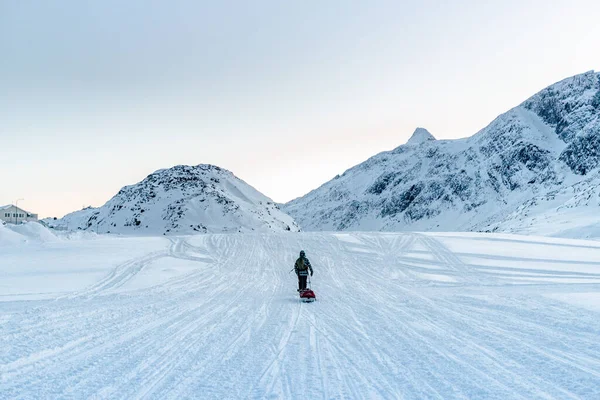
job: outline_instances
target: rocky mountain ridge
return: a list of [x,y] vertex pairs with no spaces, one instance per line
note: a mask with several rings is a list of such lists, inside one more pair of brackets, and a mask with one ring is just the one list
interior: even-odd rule
[[[598,168],[600,164],[600,74],[592,71],[560,81],[539,92],[518,106],[499,116],[486,127],[471,137],[455,140],[436,140],[426,129],[418,128],[407,143],[393,150],[381,153],[354,167],[304,196],[290,202],[283,207],[305,230],[461,230],[502,230],[519,232],[524,226],[514,230],[510,227],[522,225],[529,215],[549,212],[555,205],[541,200],[555,193],[586,192],[595,206],[599,204]],[[528,226],[536,225],[534,221],[528,220]]]
[[92,230],[101,233],[170,234],[181,233],[208,233],[264,231],[298,231],[299,228],[292,218],[280,211],[278,205],[229,171],[213,165],[202,164],[195,166],[182,165],[156,171],[137,184],[124,187],[102,207],[85,209],[69,214],[58,220],[49,219],[45,221],[54,228]]

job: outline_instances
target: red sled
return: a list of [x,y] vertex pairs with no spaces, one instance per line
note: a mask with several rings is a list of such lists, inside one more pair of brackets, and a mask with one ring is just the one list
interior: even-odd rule
[[304,289],[299,292],[300,297],[301,301],[308,302],[312,302],[316,300],[316,297],[314,292],[310,289]]

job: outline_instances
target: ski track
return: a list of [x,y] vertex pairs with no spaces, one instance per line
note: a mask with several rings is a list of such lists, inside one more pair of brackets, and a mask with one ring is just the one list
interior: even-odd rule
[[[373,398],[396,399],[488,398],[493,399],[600,399],[600,314],[544,296],[553,293],[600,292],[600,267],[592,272],[583,272],[481,265],[463,260],[477,255],[452,252],[439,237],[429,234],[406,233],[294,234],[210,235],[168,238],[165,248],[117,265],[100,281],[84,290],[45,301],[0,301],[0,399],[64,398],[157,399],[277,399],[284,398],[351,399]],[[295,277],[290,271],[300,249],[305,249],[315,269],[313,284],[318,301],[308,304],[298,302]],[[150,273],[155,261],[182,260],[191,270],[148,288],[124,290],[143,271]],[[501,256],[487,257],[500,263],[512,257],[508,251]],[[568,283],[568,278],[586,278],[588,284]],[[527,277],[528,283],[516,282],[514,277]],[[501,246],[511,240],[487,242]],[[562,251],[569,251],[566,244],[558,244]],[[583,246],[590,252],[597,247]]]

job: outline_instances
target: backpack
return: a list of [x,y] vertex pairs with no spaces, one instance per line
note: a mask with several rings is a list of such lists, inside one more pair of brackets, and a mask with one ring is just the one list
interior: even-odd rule
[[308,270],[308,268],[305,262],[304,263],[304,258],[299,258],[296,262],[296,266],[298,271],[304,272]]

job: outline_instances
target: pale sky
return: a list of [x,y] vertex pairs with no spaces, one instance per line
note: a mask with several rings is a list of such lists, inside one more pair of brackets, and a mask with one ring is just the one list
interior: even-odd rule
[[88,205],[101,206],[123,186],[140,181],[155,170],[181,164],[210,163],[226,168],[277,202],[285,202],[302,195],[376,153],[403,145],[417,126],[425,127],[440,140],[471,136],[496,117],[552,83],[575,74],[600,69],[600,1],[544,1],[540,0],[468,1],[270,1],[28,0],[0,0],[0,206],[22,198],[18,205],[43,217],[62,215]]

